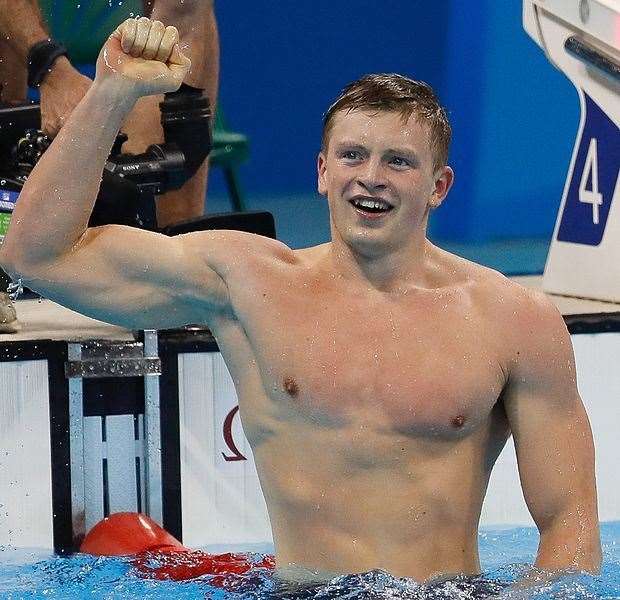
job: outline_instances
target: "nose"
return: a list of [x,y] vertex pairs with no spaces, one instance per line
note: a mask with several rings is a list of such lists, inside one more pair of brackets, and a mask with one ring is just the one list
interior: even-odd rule
[[357,182],[368,192],[385,189],[387,184],[383,167],[380,159],[368,159],[361,165],[357,175]]

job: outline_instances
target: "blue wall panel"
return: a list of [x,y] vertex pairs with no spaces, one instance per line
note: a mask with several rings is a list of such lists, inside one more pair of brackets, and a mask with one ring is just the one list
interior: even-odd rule
[[[322,114],[344,84],[365,73],[384,71],[400,72],[427,81],[437,89],[450,114],[455,132],[451,160],[456,172],[456,183],[448,199],[432,218],[431,231],[435,238],[479,241],[507,237],[548,237],[551,233],[578,124],[578,101],[571,84],[553,68],[521,26],[521,0],[483,0],[477,3],[361,0],[352,4],[344,0],[326,1],[311,2],[245,3],[216,3],[222,47],[221,99],[232,127],[249,135],[252,146],[251,161],[241,169],[244,185],[250,197],[310,194],[315,190],[315,160],[319,145]],[[223,188],[215,181],[211,190],[217,194]]]
[[547,59],[542,51],[525,33],[521,25],[521,2],[513,1],[507,2],[487,2],[491,26],[487,34],[487,46],[484,52],[484,84],[481,90],[480,115],[480,132],[481,142],[476,162],[476,184],[473,193],[473,210],[468,238],[475,240],[514,236],[551,237],[579,122],[579,102],[575,88]]
[[447,17],[450,3],[383,0],[359,0],[353,3],[345,0],[314,2],[262,2],[245,4],[216,2],[221,42],[221,100],[232,127],[249,135],[252,146],[251,162],[243,170],[244,184],[250,194],[312,193],[316,185],[316,155],[319,149],[322,115],[344,85],[366,73],[387,71],[403,73],[438,86],[442,83]]
[[430,229],[434,236],[447,239],[467,239],[473,210],[472,200],[477,180],[475,167],[480,149],[481,91],[484,85],[484,71],[487,28],[487,13],[482,3],[463,3],[459,1],[452,3],[448,16],[445,61],[441,68],[444,75],[442,85],[438,91],[442,102],[447,109],[453,132],[449,163],[456,173],[453,188],[441,207],[431,217]]

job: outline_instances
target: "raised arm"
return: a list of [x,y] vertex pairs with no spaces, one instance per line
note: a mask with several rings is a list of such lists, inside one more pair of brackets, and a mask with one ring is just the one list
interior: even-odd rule
[[541,293],[524,292],[515,310],[514,345],[507,386],[504,393],[504,404],[513,434],[524,497],[540,533],[540,542],[535,566],[548,572],[561,572],[565,570],[583,570],[597,573],[601,563],[601,555],[595,474],[593,439],[587,415],[577,389],[574,357],[570,337],[561,316],[553,305]]
[[200,249],[207,245],[222,246],[222,234],[206,232],[173,238],[121,226],[86,227],[98,190],[104,164],[121,123],[139,96],[173,91],[179,87],[189,67],[189,62],[179,50],[176,29],[144,19],[126,21],[107,41],[99,57],[95,82],[27,180],[14,212],[10,229],[0,252],[0,263],[13,277],[21,277],[26,284],[50,298],[91,316],[130,327],[160,327],[204,321],[212,310],[227,310],[228,300],[226,285]]

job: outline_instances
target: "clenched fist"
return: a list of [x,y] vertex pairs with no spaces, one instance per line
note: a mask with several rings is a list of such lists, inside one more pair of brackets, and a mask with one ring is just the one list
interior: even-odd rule
[[122,23],[107,40],[100,53],[97,62],[96,80],[113,79],[137,97],[175,91],[179,88],[191,65],[189,58],[183,55],[179,47],[179,37],[177,29],[172,26],[165,27],[161,22],[142,17],[138,19],[131,18]]

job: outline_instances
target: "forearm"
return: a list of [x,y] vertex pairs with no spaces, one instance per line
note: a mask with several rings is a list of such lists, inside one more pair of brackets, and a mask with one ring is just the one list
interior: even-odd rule
[[0,0],[0,30],[9,45],[17,55],[20,61],[25,65],[29,49],[34,44],[48,38],[49,34],[43,19],[36,0]]
[[599,572],[601,561],[601,555],[600,542],[597,524],[593,530],[588,527],[587,520],[582,516],[583,521],[579,527],[580,533],[571,535],[571,518],[574,513],[570,513],[568,519],[556,519],[556,525],[548,527],[541,532],[540,541],[536,561],[532,568],[519,580],[504,590],[500,596],[511,600],[530,599],[533,590],[538,590],[571,573],[584,571],[594,574]]
[[499,597],[514,600],[529,600],[533,592],[575,573],[584,571],[594,574],[598,573],[601,563],[601,549],[598,522],[595,511],[586,511],[577,506],[554,518],[543,527],[539,526],[540,538],[536,561],[530,570],[520,579],[503,590]]
[[600,569],[601,561],[601,548],[598,522],[594,511],[587,511],[578,506],[566,512],[565,516],[557,516],[552,523],[540,530],[540,539],[535,567],[548,571],[587,571],[594,574]]
[[103,83],[92,86],[75,110],[50,147],[43,155],[26,181],[13,214],[10,228],[2,247],[2,262],[19,270],[20,266],[33,265],[56,258],[68,252],[82,236],[87,227],[98,191],[103,168],[122,121],[131,109],[135,101],[131,95],[123,94],[117,85]]

